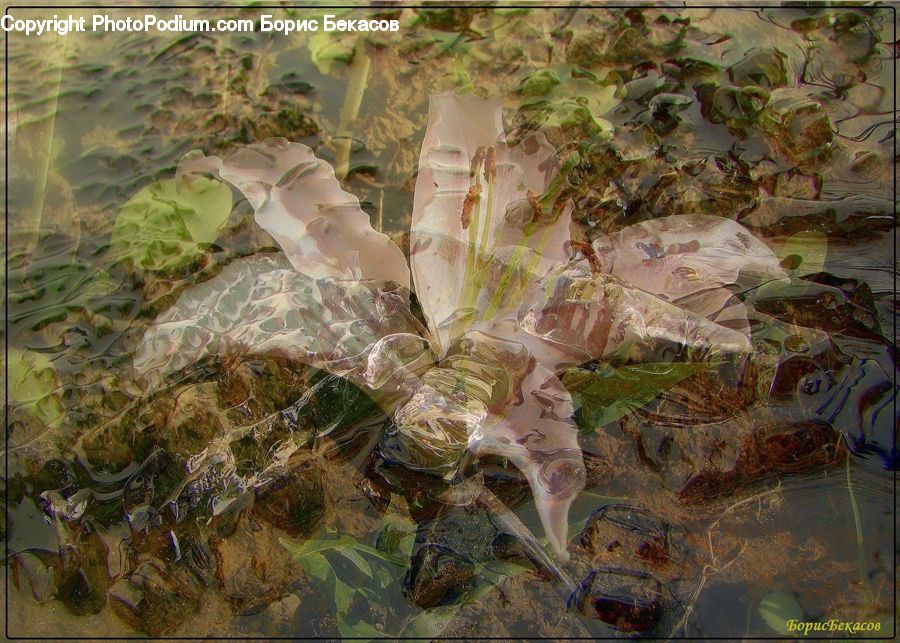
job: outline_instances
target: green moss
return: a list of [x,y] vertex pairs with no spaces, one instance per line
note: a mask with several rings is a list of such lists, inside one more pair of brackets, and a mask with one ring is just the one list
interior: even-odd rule
[[562,82],[555,71],[551,69],[544,69],[536,72],[524,79],[517,90],[522,96],[542,96],[547,94],[554,88]]
[[316,122],[298,110],[288,109],[282,109],[277,115],[275,120],[282,129],[284,136],[291,137],[303,137],[312,135],[319,132],[319,128]]
[[729,76],[733,83],[739,86],[744,87],[753,85],[765,88],[777,88],[787,84],[787,73],[785,63],[786,56],[777,49],[756,49],[750,51],[741,61],[731,66],[728,70]]

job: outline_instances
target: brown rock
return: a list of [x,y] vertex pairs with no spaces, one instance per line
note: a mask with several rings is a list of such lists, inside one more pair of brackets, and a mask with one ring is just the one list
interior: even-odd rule
[[825,421],[805,421],[765,426],[745,437],[733,468],[728,471],[706,470],[692,477],[677,494],[678,499],[686,505],[694,506],[706,503],[730,494],[742,486],[750,487],[761,480],[770,476],[804,472],[836,463],[839,444],[838,437],[833,428]]
[[294,536],[311,533],[316,527],[325,511],[325,498],[322,468],[315,460],[309,460],[300,463],[258,494],[256,503],[253,508],[253,514]]
[[659,582],[654,580],[648,575],[613,569],[593,570],[580,584],[569,603],[585,616],[599,619],[622,631],[633,632],[643,632],[649,630],[658,622],[661,615],[661,587]]
[[258,523],[252,519],[242,518],[234,532],[229,537],[213,542],[213,549],[217,564],[217,578],[222,587],[223,595],[233,604],[235,612],[240,615],[254,614],[263,610],[271,603],[287,592],[288,588],[305,574],[299,565],[283,546],[279,543],[274,529],[265,523]]
[[190,615],[196,613],[199,607],[200,592],[197,584],[185,573],[180,569],[171,574],[160,560],[149,559],[142,562],[131,575],[115,583],[110,590],[111,605],[115,613],[125,622],[131,626],[152,636],[164,636],[171,633]]

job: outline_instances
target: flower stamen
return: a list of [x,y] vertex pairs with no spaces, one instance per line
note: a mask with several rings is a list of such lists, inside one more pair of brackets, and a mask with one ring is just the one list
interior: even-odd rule
[[595,252],[592,245],[584,242],[572,241],[571,244],[572,249],[579,253],[588,262],[593,273],[602,273],[602,266],[599,258]]
[[487,149],[484,162],[484,170],[483,175],[486,182],[491,183],[495,179],[497,170],[496,169],[496,146],[492,146]]
[[528,202],[532,209],[533,213],[531,221],[534,223],[540,223],[543,218],[543,208],[537,195],[529,188],[526,192],[526,197]]
[[476,183],[470,187],[463,204],[461,218],[461,225],[464,230],[468,229],[472,219],[472,210],[479,201],[482,189],[480,183]]
[[475,177],[485,158],[485,146],[479,146],[475,152],[471,160],[470,165],[470,176]]

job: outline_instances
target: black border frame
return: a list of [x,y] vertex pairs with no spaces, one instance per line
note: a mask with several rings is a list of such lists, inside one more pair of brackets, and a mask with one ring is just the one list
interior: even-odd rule
[[[537,1],[485,4],[478,2],[430,2],[386,4],[378,2],[369,4],[312,4],[308,5],[284,4],[197,4],[189,0],[186,4],[127,4],[119,5],[97,4],[7,4],[4,8],[4,16],[14,9],[88,9],[121,10],[143,9],[154,10],[200,9],[213,10],[236,9],[304,9],[308,10],[331,9],[353,9],[364,10],[422,8],[437,9],[507,9],[523,8],[546,9],[575,8],[586,10],[601,9],[790,9],[793,3],[768,4],[766,0],[756,3],[746,0],[733,4],[727,0],[718,3],[694,4],[686,1],[681,4],[655,4],[642,0],[627,4],[590,3],[585,5],[577,1],[552,3]],[[8,285],[9,253],[9,45],[10,32],[4,32],[3,74],[5,139],[4,144],[4,298],[3,312],[4,330],[4,437],[8,439],[9,391],[8,365],[9,311]],[[898,55],[895,51],[893,59],[893,79],[894,85],[893,112],[895,125],[893,139],[894,161],[893,184],[894,191],[893,212],[894,223],[893,254],[893,304],[897,309],[897,258],[898,242],[897,219],[897,140],[900,123],[897,106]],[[9,513],[8,494],[4,493],[4,621],[4,636],[10,640],[84,641],[79,637],[45,637],[9,636]],[[891,472],[893,480],[893,565],[894,617],[892,635],[881,637],[861,637],[857,640],[893,640],[897,635],[897,469]],[[894,17],[893,34],[895,48],[899,46],[897,30],[897,7],[895,2],[863,4],[838,0],[833,2],[798,2],[797,7],[816,8],[831,8],[845,6],[849,8],[876,8],[890,10]],[[833,640],[828,637],[748,637],[738,639],[750,641],[788,640]],[[211,640],[299,640],[293,637],[216,637]],[[716,640],[733,641],[736,637],[670,637],[664,640]],[[153,640],[154,637],[110,637],[96,636],[90,640]],[[155,637],[159,640],[199,640],[192,637]],[[893,328],[893,344],[897,346],[897,316],[895,312]],[[8,472],[8,450],[4,449],[4,477]],[[897,418],[897,398],[896,394],[892,403],[894,418]],[[307,640],[333,640],[333,637],[303,637]],[[560,640],[599,640],[576,637],[567,637]],[[469,640],[456,637],[439,637],[443,640]],[[897,371],[895,367],[893,386],[897,389]],[[396,640],[395,636],[376,640]],[[405,637],[399,640],[422,640]],[[535,640],[556,640],[541,637]]]

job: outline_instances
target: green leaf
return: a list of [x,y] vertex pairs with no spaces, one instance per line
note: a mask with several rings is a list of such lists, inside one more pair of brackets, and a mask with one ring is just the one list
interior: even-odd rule
[[615,368],[607,365],[596,371],[581,369],[572,369],[563,374],[563,382],[573,397],[577,411],[576,420],[583,429],[594,429],[605,425],[646,404],[662,392],[703,369],[705,365],[694,363],[649,363]]
[[345,35],[339,35],[330,32],[326,33],[318,33],[311,37],[309,47],[312,61],[323,75],[330,75],[334,63],[340,63],[349,64],[353,59],[355,48],[355,37],[351,38]]
[[[334,63],[348,64],[353,61],[356,44],[359,37],[357,33],[336,31],[328,32],[320,31],[311,36],[308,43],[311,59],[321,74],[330,76],[334,68]],[[349,10],[340,10],[328,13],[335,15],[338,19],[347,14]],[[319,24],[323,24],[323,15],[310,17],[317,20]]]
[[33,415],[46,426],[53,424],[63,417],[63,408],[57,391],[59,384],[57,375],[51,360],[45,354],[32,351],[26,351],[13,347],[8,347],[8,375],[9,401],[14,404],[29,407]]
[[349,560],[369,578],[373,578],[373,572],[372,568],[366,560],[355,550],[351,548],[341,550],[341,554]]
[[[382,605],[384,602],[384,589],[393,582],[393,578],[389,576],[387,582],[383,583],[380,588],[374,588],[363,585],[356,586],[356,591],[372,603],[376,605]],[[382,572],[386,571],[383,567],[378,567],[379,572]]]
[[[348,534],[343,534],[336,538],[311,538],[299,543],[292,539],[281,538],[280,542],[300,561],[312,553],[318,553],[333,551],[347,557],[359,567],[358,562],[352,557],[358,557],[357,552],[362,552],[389,563],[396,565],[405,565],[405,561],[396,556],[384,552],[360,542]],[[367,573],[371,577],[371,567]],[[366,570],[360,567],[365,572]]]
[[412,638],[433,639],[439,637],[449,624],[460,608],[456,605],[449,605],[427,609],[422,611],[407,622],[400,636],[404,638]]
[[612,137],[614,129],[611,123],[602,116],[611,112],[621,102],[616,96],[617,87],[616,83],[584,77],[573,77],[571,67],[560,66],[554,69],[545,69],[534,73],[522,81],[518,91],[524,98],[521,111],[540,128],[558,128],[576,131],[585,136]]
[[335,604],[338,614],[344,614],[348,613],[352,604],[356,591],[348,585],[336,577],[334,594]]
[[381,566],[380,567],[376,567],[375,571],[379,585],[383,588],[388,587],[393,581],[394,583],[394,578],[390,572],[385,567]]
[[376,545],[377,549],[396,560],[405,560],[410,558],[415,538],[415,524],[402,524],[398,522],[387,522],[379,533],[377,539]]
[[34,402],[42,399],[53,393],[57,386],[56,373],[51,361],[45,354],[32,351],[26,351],[13,347],[9,347],[8,352],[9,365],[8,370],[9,396],[11,401],[18,404],[24,404]]
[[790,635],[797,632],[789,630],[787,624],[789,620],[804,621],[803,609],[793,596],[784,592],[775,592],[766,596],[759,604],[758,611],[765,624],[775,632],[784,635]]
[[334,575],[333,569],[327,559],[321,554],[314,552],[310,552],[301,557],[298,557],[298,561],[310,575],[322,581],[326,581]]
[[113,228],[111,247],[114,256],[131,259],[139,266],[148,270],[160,270],[177,269],[187,264],[202,252],[200,245],[213,242],[230,214],[232,201],[230,188],[218,181],[199,177],[189,181],[170,179],[152,183],[133,196],[120,211]]
[[535,72],[524,79],[517,90],[521,94],[525,96],[543,96],[547,94],[554,88],[562,82],[554,69],[543,69]]
[[384,638],[385,634],[372,625],[362,620],[357,621],[355,624],[349,624],[345,618],[338,614],[337,621],[338,628],[342,637],[347,638],[352,638],[369,640],[373,639]]
[[807,275],[822,272],[827,254],[827,236],[821,232],[805,231],[792,235],[776,253],[782,261],[782,265],[791,276],[801,277]]

